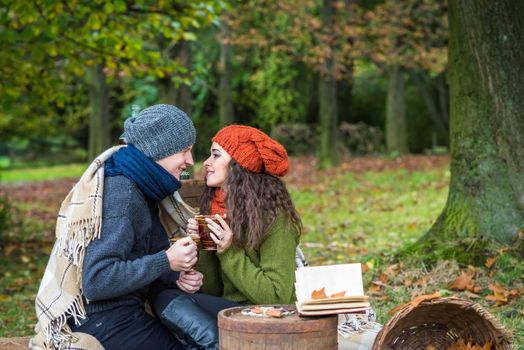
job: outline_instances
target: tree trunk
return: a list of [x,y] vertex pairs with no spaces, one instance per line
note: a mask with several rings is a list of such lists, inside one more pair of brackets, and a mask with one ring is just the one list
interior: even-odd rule
[[[189,115],[191,115],[192,109],[192,95],[190,87],[188,84],[181,84],[177,87],[174,83],[171,76],[158,80],[159,94],[159,99],[160,103],[164,103],[174,105],[181,109]],[[186,41],[183,41],[177,44],[179,46],[174,51],[173,59],[178,60],[181,65],[189,72],[191,69],[191,47],[190,43]]]
[[[331,48],[329,57],[325,60],[323,73],[320,77],[319,82],[319,115],[320,137],[320,160],[319,165],[322,169],[337,165],[339,160],[337,147],[338,137],[337,92],[337,83],[334,70],[334,55],[333,48]],[[335,14],[335,0],[323,0],[323,24],[327,29],[333,25],[333,17]]]
[[446,122],[446,117],[447,113],[439,110],[440,104],[432,95],[430,88],[431,86],[429,82],[423,77],[426,73],[422,72],[417,72],[412,69],[409,71],[411,79],[415,84],[418,90],[422,97],[431,118],[441,136],[445,141],[447,146],[449,143],[449,133],[448,126]]
[[109,92],[105,77],[103,64],[98,64],[93,67],[88,67],[86,76],[89,89],[89,93],[91,110],[89,124],[89,129],[88,152],[89,160],[92,160],[103,151],[111,145],[110,136]]
[[227,19],[222,22],[222,39],[220,43],[220,61],[219,65],[220,81],[220,88],[218,92],[219,96],[220,122],[221,127],[234,123],[234,116],[232,92],[233,87],[232,82],[233,74],[231,60],[231,46],[228,42],[229,36],[229,27],[228,27]]
[[463,0],[449,2],[450,45],[449,50],[449,75],[451,107],[451,182],[446,206],[438,219],[426,236],[430,242],[487,242],[486,237],[504,243],[509,243],[524,229],[524,98],[524,16],[524,2],[511,0]]
[[406,119],[404,91],[403,71],[399,64],[395,64],[389,67],[389,77],[387,97],[386,116],[386,144],[388,152],[395,152],[399,154],[407,154],[409,151],[407,144]]

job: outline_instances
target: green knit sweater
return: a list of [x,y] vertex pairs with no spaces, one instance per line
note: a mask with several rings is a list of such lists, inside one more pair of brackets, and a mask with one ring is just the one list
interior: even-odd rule
[[257,250],[242,248],[238,249],[233,246],[221,253],[201,251],[197,268],[205,276],[200,292],[223,297],[228,300],[246,304],[289,304],[295,302],[294,284],[295,280],[295,253],[298,242],[297,230],[290,224],[288,229],[282,214],[270,230],[265,239]]

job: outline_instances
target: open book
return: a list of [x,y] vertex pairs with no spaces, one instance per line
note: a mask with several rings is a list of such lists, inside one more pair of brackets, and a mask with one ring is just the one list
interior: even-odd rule
[[347,264],[320,266],[313,266],[298,268],[295,272],[296,280],[295,284],[297,300],[296,304],[297,310],[301,315],[320,315],[344,313],[359,313],[364,312],[370,308],[369,297],[364,295],[362,279],[361,263]]

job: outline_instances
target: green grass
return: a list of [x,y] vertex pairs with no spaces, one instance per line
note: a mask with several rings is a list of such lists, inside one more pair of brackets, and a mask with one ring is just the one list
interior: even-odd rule
[[[414,243],[427,232],[445,205],[450,177],[447,166],[433,170],[423,171],[391,170],[379,172],[353,173],[338,171],[329,176],[323,176],[312,185],[298,185],[291,183],[288,187],[304,224],[304,233],[301,239],[301,245],[311,265],[320,265],[357,262],[363,262],[369,269],[363,274],[365,289],[369,292],[372,285],[388,267],[397,264],[397,274],[389,276],[383,287],[378,291],[370,292],[371,302],[377,313],[379,322],[384,323],[391,317],[390,310],[409,301],[415,296],[439,291],[445,296],[456,296],[479,303],[500,320],[507,329],[513,332],[515,349],[524,349],[524,299],[521,295],[504,305],[497,306],[485,297],[491,294],[489,285],[496,282],[508,290],[515,289],[523,293],[524,263],[518,253],[492,246],[492,256],[497,258],[495,265],[489,269],[483,266],[475,266],[475,284],[483,288],[476,296],[460,291],[451,290],[450,286],[460,273],[468,268],[452,260],[429,261],[420,253],[402,254],[403,250]],[[0,266],[4,267],[0,274],[0,336],[30,335],[35,322],[34,309],[34,299],[51,246],[50,240],[39,242],[33,231],[39,227],[50,231],[50,223],[36,222],[34,220],[16,229],[20,231],[7,236],[16,241],[5,243],[0,258]],[[68,175],[79,176],[85,167],[78,165],[78,168],[64,168]],[[36,208],[29,203],[15,204],[21,212],[28,212]],[[418,283],[422,278],[428,278],[427,283]]]
[[76,178],[80,177],[87,167],[87,164],[71,164],[67,165],[61,165],[46,167],[42,167],[30,169],[23,169],[5,170],[0,173],[0,181],[7,183],[19,182],[34,181],[50,180],[68,177]]
[[353,261],[360,262],[375,255],[394,251],[408,242],[413,242],[429,229],[444,206],[447,195],[447,185],[449,181],[449,174],[445,168],[426,172],[408,172],[403,170],[378,173],[353,174],[349,173],[335,176],[306,189],[290,187],[293,198],[305,225],[305,232],[301,240],[302,246],[313,264],[327,264]]

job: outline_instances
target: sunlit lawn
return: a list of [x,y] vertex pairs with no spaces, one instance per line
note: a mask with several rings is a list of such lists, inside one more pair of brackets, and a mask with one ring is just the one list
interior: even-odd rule
[[413,242],[429,229],[444,206],[446,199],[450,172],[445,168],[425,172],[411,172],[399,170],[377,173],[351,174],[340,174],[333,178],[326,179],[310,188],[297,188],[290,186],[295,203],[303,219],[305,230],[301,245],[312,265],[362,261],[378,254],[388,254],[408,242]]
[[70,164],[66,165],[61,165],[46,167],[42,167],[30,169],[25,169],[5,170],[0,173],[0,182],[12,182],[40,180],[49,180],[67,177],[77,178],[81,176],[83,172],[86,168],[86,164]]
[[[311,266],[355,262],[362,262],[368,270],[363,273],[365,291],[370,292],[372,306],[376,309],[379,321],[384,324],[391,316],[389,310],[410,300],[415,296],[440,291],[443,296],[458,296],[478,302],[496,316],[515,335],[515,345],[518,350],[524,346],[524,302],[521,296],[510,303],[498,307],[487,301],[486,296],[491,292],[487,287],[494,281],[508,288],[522,289],[522,279],[524,275],[524,264],[517,256],[506,254],[501,255],[492,271],[477,266],[476,283],[483,288],[476,297],[460,291],[450,290],[450,285],[467,266],[460,266],[454,261],[442,261],[431,264],[426,263],[423,256],[410,256],[397,261],[396,253],[419,239],[431,226],[445,205],[450,177],[448,166],[426,171],[409,171],[402,169],[373,172],[354,173],[340,169],[329,176],[322,177],[312,185],[288,183],[291,194],[304,223],[304,233],[301,239],[301,246]],[[3,268],[0,283],[0,336],[15,336],[32,334],[35,321],[34,310],[34,299],[50,247],[50,242],[39,242],[37,231],[41,230],[52,230],[53,222],[38,222],[33,221],[17,229],[24,241],[20,244],[15,241],[3,247],[0,264]],[[393,264],[399,264],[399,274],[389,278],[378,291],[371,292],[373,284],[384,270]],[[81,165],[70,167],[44,170],[36,176],[50,176],[56,172],[66,172],[69,177],[78,177],[86,167]],[[39,203],[26,203],[16,205],[22,213],[34,210]],[[28,179],[26,175],[11,173],[1,179]],[[428,283],[418,283],[426,276],[430,276]],[[24,232],[24,227],[31,232]]]

